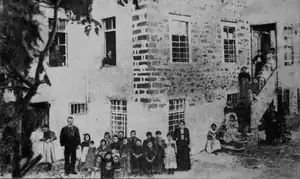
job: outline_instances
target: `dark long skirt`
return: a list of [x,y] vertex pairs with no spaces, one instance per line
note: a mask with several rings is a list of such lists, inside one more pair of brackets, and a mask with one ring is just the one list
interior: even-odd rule
[[144,157],[136,158],[133,156],[131,156],[131,167],[132,173],[137,174],[141,173],[143,168],[143,158]]
[[158,150],[158,153],[154,161],[155,168],[154,168],[156,173],[162,173],[164,170],[164,150],[161,146]]
[[178,146],[177,157],[177,162],[178,170],[181,171],[187,171],[191,169],[190,151],[190,148],[187,146]]

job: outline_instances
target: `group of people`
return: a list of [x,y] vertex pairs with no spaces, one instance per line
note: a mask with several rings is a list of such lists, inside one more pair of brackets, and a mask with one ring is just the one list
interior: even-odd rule
[[[125,136],[123,131],[121,131],[111,137],[110,133],[106,132],[98,147],[95,146],[95,143],[92,139],[90,134],[84,134],[83,142],[81,142],[79,131],[77,127],[73,125],[74,118],[70,117],[67,119],[68,125],[61,130],[60,139],[61,146],[65,148],[64,152],[65,158],[65,174],[78,174],[75,170],[76,159],[79,157],[78,170],[85,173],[87,175],[92,175],[98,172],[101,173],[101,178],[114,178],[123,173],[125,175],[146,175],[161,174],[165,172],[169,174],[173,174],[175,170],[180,171],[187,171],[191,169],[190,150],[189,146],[190,142],[189,130],[185,126],[184,121],[181,121],[175,131],[166,135],[166,139],[162,135],[161,131],[156,131],[154,137],[151,132],[146,132],[146,139],[142,141],[142,140],[136,137],[136,131],[132,130],[128,138]],[[81,155],[76,157],[76,150],[80,149]]]
[[54,132],[50,131],[48,125],[42,125],[44,126],[39,126],[38,129],[33,132],[32,133],[30,138],[32,146],[33,156],[34,157],[35,157],[40,154],[43,156],[41,160],[40,159],[40,163],[44,163],[48,165],[48,169],[51,170],[53,162],[57,161],[56,160],[55,149],[53,141],[55,141],[57,138]]

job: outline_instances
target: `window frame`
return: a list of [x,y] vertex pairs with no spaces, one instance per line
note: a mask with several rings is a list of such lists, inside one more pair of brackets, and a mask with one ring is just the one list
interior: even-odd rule
[[[116,67],[117,65],[118,54],[117,53],[118,48],[117,47],[117,20],[116,16],[112,16],[104,18],[100,21],[102,21],[104,32],[103,31],[104,37],[104,52],[105,56],[103,57],[106,57],[107,53],[107,40],[106,33],[109,32],[115,32],[115,53],[114,51],[115,55],[115,65],[109,66],[112,67]],[[111,23],[115,25],[110,29],[107,29],[106,25],[106,21],[109,20],[115,23]]]
[[[118,127],[118,124],[114,124],[115,119],[114,118],[113,116],[116,116],[121,115],[124,120],[125,121],[122,121],[124,125],[124,131],[123,131],[125,136],[127,136],[128,132],[128,101],[123,99],[111,99],[110,102],[110,131],[113,135],[119,132],[121,130],[114,130]],[[126,111],[121,112],[119,111],[114,111],[113,108],[114,104],[116,106],[114,102],[120,102],[120,108],[124,107],[123,106],[122,102],[125,102]],[[114,125],[117,125],[117,126],[114,127]]]
[[226,97],[227,99],[226,100],[228,103],[230,96],[232,100],[232,96],[233,97],[237,99],[236,100],[235,102],[232,101],[232,105],[235,106],[239,103],[240,95],[240,93],[239,92],[236,92],[232,93],[228,93]]
[[[192,62],[192,58],[191,37],[191,19],[190,15],[186,15],[171,13],[169,13],[169,22],[168,20],[169,28],[169,48],[170,54],[169,52],[170,58],[170,63],[175,64],[188,64]],[[172,42],[173,42],[172,39],[172,21],[177,21],[186,22],[188,27],[187,26],[188,30],[188,53],[189,53],[188,57],[188,61],[186,62],[175,62],[174,63],[172,54],[173,52],[172,47],[173,49]]]
[[[239,62],[238,61],[238,51],[237,44],[238,46],[237,39],[237,22],[226,22],[222,21],[221,24],[221,40],[222,38],[221,42],[222,48],[221,46],[222,50],[222,61],[225,63],[231,64]],[[225,39],[223,34],[223,30],[225,26],[232,27],[235,29],[235,52],[236,58],[234,62],[231,62],[225,61],[225,54],[224,41]]]
[[[69,102],[69,114],[74,116],[86,115],[88,112],[88,104],[85,102]],[[85,107],[83,111],[83,112],[78,113],[74,113],[72,114],[72,105],[84,105]],[[79,109],[81,109],[80,106]]]
[[[55,39],[57,35],[57,33],[64,33],[65,35],[65,56],[64,54],[65,58],[65,65],[63,66],[53,67],[49,65],[50,68],[61,68],[68,67],[69,63],[68,65],[68,34],[66,30],[67,28],[66,29],[68,21],[69,20],[62,18],[58,18],[57,30],[54,38],[54,43],[55,41]],[[65,22],[65,26],[64,30],[61,30],[59,29],[59,25],[60,21],[64,21]],[[50,26],[50,21],[54,19],[52,18],[48,18],[48,26],[49,34],[51,33],[51,28],[50,30],[51,24]],[[51,50],[52,46],[51,48],[50,46],[48,56],[49,59],[48,60],[50,64],[50,58]],[[58,44],[57,44],[59,46],[63,46]],[[49,39],[49,35],[48,36]],[[53,44],[52,45],[53,47]]]
[[[168,132],[173,132],[176,128],[176,127],[181,120],[186,121],[186,108],[187,100],[184,98],[176,98],[172,99],[169,99],[168,106]],[[183,108],[179,109],[180,110],[175,110],[171,111],[170,109],[171,103],[171,101],[175,101],[176,100],[183,100]],[[170,125],[170,120],[171,122],[170,117],[172,115],[176,113],[183,113],[183,119],[181,118],[176,119],[172,119],[173,122],[174,120],[174,124]],[[172,125],[173,127],[173,131],[171,131],[170,128]],[[180,104],[181,103],[177,104],[180,105]]]

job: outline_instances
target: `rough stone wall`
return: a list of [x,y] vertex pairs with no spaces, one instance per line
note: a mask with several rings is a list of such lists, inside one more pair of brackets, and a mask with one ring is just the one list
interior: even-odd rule
[[[163,119],[164,125],[163,133],[167,132],[168,128],[168,107],[169,99],[175,99],[182,98],[186,99],[185,119],[191,132],[192,142],[192,151],[198,151],[205,146],[205,136],[210,123],[215,122],[219,125],[223,118],[223,109],[226,98],[226,93],[237,92],[237,76],[239,71],[242,66],[250,67],[250,61],[249,26],[247,22],[243,21],[239,13],[245,6],[244,1],[229,1],[225,5],[221,1],[213,0],[202,1],[194,0],[171,0],[161,1],[145,0],[140,2],[145,9],[139,10],[137,14],[133,14],[133,37],[134,69],[134,88],[136,101],[147,103],[148,113],[159,119],[164,111]],[[170,60],[169,12],[177,14],[189,15],[191,22],[191,49],[192,63],[173,64]],[[221,21],[233,21],[236,27],[237,41],[237,63],[223,63],[222,56]],[[148,125],[153,127],[158,126],[154,122]]]
[[[244,3],[239,3],[233,2],[230,4],[225,5],[218,1],[174,1],[164,1],[166,2],[147,0],[147,20],[144,26],[147,26],[148,56],[148,73],[149,79],[143,87],[135,86],[140,90],[145,87],[149,87],[148,94],[152,94],[145,101],[150,103],[149,108],[153,108],[164,107],[165,104],[158,98],[159,94],[163,94],[169,96],[194,95],[193,101],[197,101],[201,100],[211,102],[220,97],[218,91],[236,89],[237,87],[237,75],[241,66],[250,66],[249,25],[242,20],[238,12],[240,9],[244,8]],[[192,62],[187,64],[173,64],[170,62],[169,41],[169,12],[191,16]],[[222,62],[221,20],[236,22],[237,44],[238,57],[237,58],[237,63],[227,63]],[[137,45],[133,47],[139,48],[139,52],[143,51],[143,47],[138,47]],[[196,99],[204,96],[204,99]],[[134,80],[141,80],[139,77]],[[141,43],[141,40],[135,43]],[[134,33],[138,31],[134,29]]]

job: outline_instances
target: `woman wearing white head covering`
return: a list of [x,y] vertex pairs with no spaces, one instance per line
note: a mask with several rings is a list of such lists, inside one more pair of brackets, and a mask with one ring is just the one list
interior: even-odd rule
[[32,150],[34,154],[33,158],[34,157],[35,157],[40,154],[43,154],[44,149],[43,144],[43,142],[44,134],[41,126],[39,126],[38,129],[37,129],[33,132],[32,133],[30,139],[32,143]]

